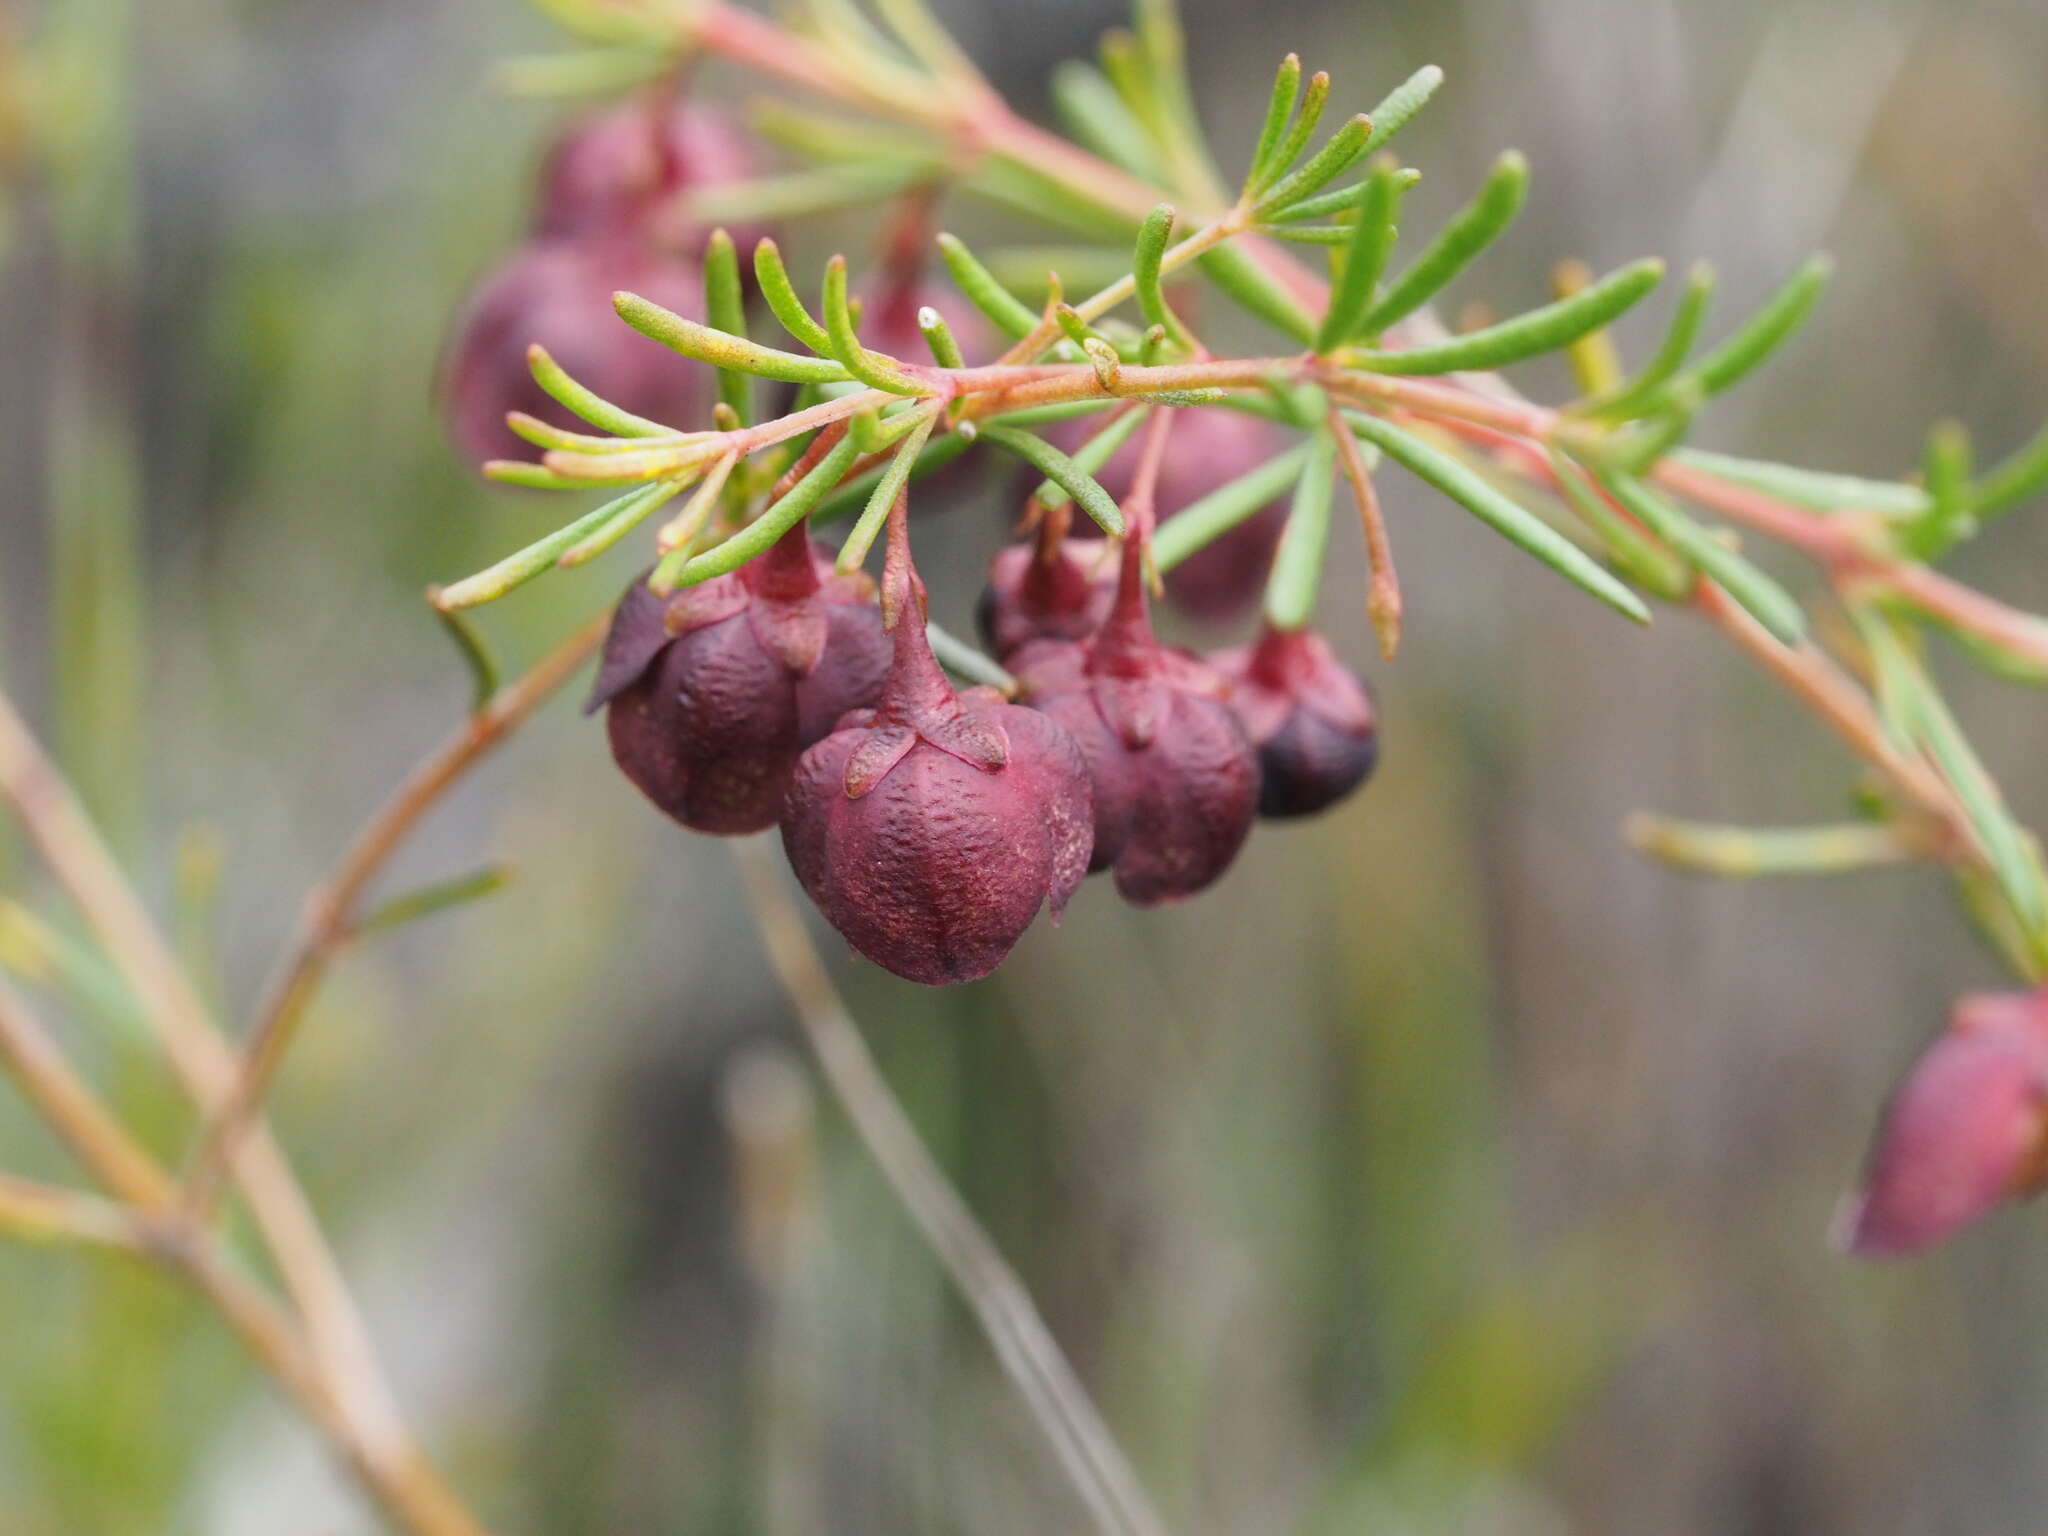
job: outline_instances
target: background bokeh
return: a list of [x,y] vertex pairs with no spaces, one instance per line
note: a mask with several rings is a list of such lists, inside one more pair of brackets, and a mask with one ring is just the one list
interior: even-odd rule
[[[1958,991],[2000,981],[1929,874],[1739,888],[1687,881],[1636,862],[1616,830],[1629,809],[1776,823],[1836,816],[1850,772],[1842,752],[1706,629],[1675,613],[1639,634],[1513,553],[1450,504],[1396,485],[1389,502],[1411,613],[1400,666],[1367,661],[1356,529],[1343,527],[1325,621],[1380,692],[1384,765],[1368,792],[1323,821],[1261,831],[1226,884],[1184,908],[1135,915],[1097,883],[986,983],[926,993],[829,951],[892,1083],[1042,1305],[1177,1529],[1195,1532],[1990,1532],[2029,1529],[2048,1495],[2048,1232],[2023,1211],[1908,1267],[1846,1264],[1822,1240],[1885,1089]],[[306,889],[357,821],[464,706],[467,682],[418,595],[535,535],[562,504],[479,485],[453,461],[427,405],[438,338],[467,285],[518,235],[532,152],[558,108],[493,95],[492,60],[550,37],[514,0],[31,0],[66,42],[36,98],[66,116],[60,155],[12,199],[0,306],[0,672],[65,754],[230,1016],[241,1018]],[[461,1486],[509,1532],[1054,1532],[1084,1520],[976,1331],[798,1053],[722,847],[674,832],[611,771],[599,730],[561,701],[449,801],[399,862],[392,887],[511,859],[505,893],[354,952],[336,973],[277,1094],[277,1121],[332,1226],[411,1414]],[[1276,55],[1297,48],[1358,108],[1427,59],[1450,81],[1406,138],[1418,227],[1455,206],[1502,145],[1524,147],[1537,170],[1529,214],[1461,294],[1511,308],[1540,299],[1556,258],[1712,257],[1733,313],[1819,244],[1842,259],[1832,300],[1790,354],[1703,425],[1707,445],[1882,476],[1910,468],[1927,421],[1954,413],[1999,453],[2048,414],[2048,12],[2035,0],[1187,0],[1193,66],[1220,145],[1248,141]],[[156,1278],[57,1254],[0,1251],[0,1528],[12,1536],[360,1532],[375,1522],[323,1450],[197,1306]],[[962,38],[1027,103],[1048,68],[1119,17],[1110,0],[955,0]],[[919,532],[937,618],[960,626],[1016,485],[995,475]],[[2039,699],[1956,676],[1958,703],[2025,818],[2048,814]],[[66,1037],[169,1153],[187,1126],[141,1038],[117,1016],[70,1019]],[[622,549],[599,570],[537,582],[483,616],[508,655],[530,658],[624,583],[638,555]],[[2043,529],[2018,517],[1957,557],[1961,573],[2024,606],[2048,605]],[[761,1157],[795,1159],[799,1217],[783,1241],[743,1248],[739,1174]],[[70,1176],[23,1109],[0,1099],[0,1167]],[[62,904],[9,843],[4,888],[54,920]],[[945,217],[990,245],[1037,236],[959,198]],[[793,238],[810,262],[866,236],[842,219]]]

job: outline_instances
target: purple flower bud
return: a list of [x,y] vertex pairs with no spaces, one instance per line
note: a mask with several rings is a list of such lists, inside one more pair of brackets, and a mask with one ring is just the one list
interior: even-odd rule
[[901,977],[931,985],[973,980],[995,969],[1048,901],[1056,918],[1088,869],[1092,818],[1087,775],[1075,742],[1045,715],[1004,703],[992,689],[954,691],[932,658],[915,599],[900,604],[889,683],[876,709],[857,712],[802,757],[782,824],[785,850],[800,881],[825,916],[859,953]]
[[1210,663],[1234,684],[1230,702],[1258,752],[1261,771],[1260,814],[1270,818],[1304,817],[1328,808],[1358,787],[1370,774],[1377,760],[1376,710],[1365,683],[1340,662],[1322,638],[1310,631],[1282,631],[1267,627],[1255,645],[1210,656]]
[[[744,180],[755,174],[755,155],[749,136],[720,111],[694,102],[673,102],[657,109],[639,101],[580,118],[557,138],[542,164],[533,231],[538,238],[593,237],[658,240],[669,248],[693,252],[701,245],[702,234],[677,227],[660,227],[664,218],[673,219],[678,196],[688,190]],[[744,256],[762,231],[731,231]]]
[[1115,610],[1095,636],[1086,641],[1039,640],[1009,658],[1027,699],[1071,732],[1087,764],[1095,810],[1094,869],[1111,869],[1119,893],[1135,905],[1149,906],[1190,897],[1222,875],[1247,838],[1258,807],[1258,765],[1252,746],[1226,700],[1229,683],[1191,654],[1159,645],[1147,616],[1136,539],[1128,541]]
[[1048,547],[1037,542],[1008,547],[997,554],[977,606],[976,622],[984,641],[998,658],[1006,658],[1030,641],[1042,639],[1081,640],[1093,634],[1108,616],[1114,601],[1114,582],[1092,574],[1102,565],[1103,540],[1062,540]]
[[631,290],[687,317],[702,318],[702,276],[692,263],[658,257],[622,241],[544,241],[521,246],[483,281],[459,317],[444,354],[441,382],[442,405],[457,449],[470,461],[531,457],[535,450],[506,425],[505,415],[514,409],[571,430],[594,431],[550,398],[532,378],[527,348],[538,342],[578,381],[629,412],[684,429],[697,424],[709,405],[709,371],[635,332],[616,316],[611,299],[615,290]]
[[1949,1029],[1927,1048],[1892,1095],[1860,1189],[1840,1213],[1835,1234],[1839,1247],[1869,1258],[1921,1252],[1984,1216],[2004,1201],[2035,1192],[2048,1182],[2048,993],[1973,994],[1957,1001]]
[[640,579],[629,588],[616,611],[588,709],[605,706],[612,752],[621,770],[665,813],[694,830],[721,835],[754,832],[776,823],[800,754],[830,733],[843,713],[875,702],[888,668],[889,648],[867,580],[833,576],[829,555],[812,546],[801,523],[771,549],[736,572],[660,598]]
[[[1155,494],[1156,518],[1162,524],[1205,495],[1287,449],[1290,436],[1270,422],[1225,407],[1189,408],[1180,413],[1171,451],[1162,462]],[[1287,516],[1283,499],[1267,506],[1175,566],[1164,578],[1167,595],[1178,609],[1203,622],[1220,624],[1242,617],[1260,599]],[[1119,502],[1127,495],[1139,460],[1139,441],[1136,435],[1113,455],[1096,478]]]

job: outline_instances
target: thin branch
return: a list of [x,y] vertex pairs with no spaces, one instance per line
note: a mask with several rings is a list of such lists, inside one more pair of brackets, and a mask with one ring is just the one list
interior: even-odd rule
[[[414,1446],[400,1420],[355,1306],[317,1220],[282,1153],[259,1119],[233,1158],[233,1170],[267,1251],[306,1328],[314,1370],[350,1425],[349,1452],[374,1495],[421,1536],[480,1536],[481,1531]],[[0,692],[0,797],[9,803],[48,866],[76,904],[126,983],[190,1099],[204,1110],[223,1099],[234,1076],[234,1059],[199,997],[123,874],[82,806],[5,694]]]
[[971,1308],[1100,1529],[1121,1536],[1163,1536],[1167,1529],[1018,1279],[929,1154],[882,1076],[832,982],[767,848],[759,838],[735,841],[734,855],[764,947],[829,1083],[889,1184]]
[[147,1210],[165,1209],[175,1201],[175,1187],[157,1162],[135,1140],[73,1066],[41,1022],[12,989],[0,983],[0,1061],[24,1095],[94,1176],[128,1205]]
[[499,691],[407,776],[357,835],[334,870],[307,898],[297,935],[267,990],[235,1067],[232,1089],[220,1098],[201,1132],[185,1178],[187,1208],[203,1221],[217,1193],[222,1175],[257,1117],[279,1065],[332,956],[350,935],[357,905],[367,887],[429,809],[475,764],[571,679],[604,637],[609,612],[587,622],[522,676]]

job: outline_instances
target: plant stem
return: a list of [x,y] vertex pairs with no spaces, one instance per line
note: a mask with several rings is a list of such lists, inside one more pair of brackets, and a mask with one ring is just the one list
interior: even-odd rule
[[[345,1447],[373,1495],[416,1536],[478,1536],[482,1531],[416,1448],[402,1425],[356,1309],[323,1234],[288,1164],[259,1117],[231,1161],[261,1239],[307,1331],[310,1366],[350,1431]],[[223,1101],[235,1076],[235,1061],[205,1007],[72,791],[4,693],[0,693],[0,791],[122,975],[188,1096],[204,1111]],[[236,1299],[228,1283],[201,1280],[218,1307]],[[253,1349],[268,1335],[237,1324]]]
[[362,894],[427,811],[479,760],[568,682],[601,641],[610,619],[609,609],[581,627],[522,676],[493,695],[401,782],[350,844],[332,873],[308,895],[295,939],[268,988],[237,1061],[232,1088],[217,1103],[201,1131],[184,1179],[186,1208],[196,1219],[205,1220],[226,1168],[260,1110],[279,1065],[333,954],[348,938]]
[[829,1084],[894,1192],[974,1312],[1000,1359],[1101,1530],[1121,1536],[1163,1536],[1167,1529],[1018,1279],[932,1158],[882,1076],[831,980],[763,840],[735,840],[733,853],[764,947]]

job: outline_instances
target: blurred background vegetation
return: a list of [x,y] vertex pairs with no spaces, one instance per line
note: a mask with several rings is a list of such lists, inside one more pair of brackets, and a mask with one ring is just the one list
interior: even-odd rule
[[[2048,1347],[2030,1304],[2048,1294],[2048,1233],[2022,1213],[1905,1268],[1847,1265],[1822,1240],[1885,1089],[1957,991],[2000,981],[1929,875],[1744,888],[1689,882],[1638,864],[1616,831],[1630,808],[1769,823],[1835,815],[1849,765],[1818,729],[1682,613],[1639,635],[1530,566],[1451,506],[1400,486],[1390,508],[1411,610],[1400,667],[1367,666],[1384,708],[1381,774],[1327,820],[1262,830],[1225,884],[1188,907],[1137,915],[1095,883],[986,983],[930,994],[832,954],[891,1081],[1048,1314],[1176,1528],[1194,1532],[2005,1531],[2033,1525],[2048,1491]],[[25,103],[43,157],[9,202],[0,317],[0,673],[53,740],[232,1017],[242,1017],[305,889],[384,790],[465,707],[467,682],[419,596],[546,527],[560,504],[480,485],[454,461],[427,406],[439,335],[469,283],[518,236],[534,147],[561,109],[493,94],[491,61],[551,39],[515,0],[37,0],[0,13],[0,72],[29,25],[53,45],[0,99],[0,166],[18,155]],[[1083,1519],[974,1328],[831,1105],[817,1101],[721,848],[662,824],[608,764],[600,731],[561,702],[451,800],[402,857],[393,885],[515,860],[506,892],[351,954],[292,1059],[275,1106],[422,1433],[488,1517],[515,1531],[1047,1532]],[[1187,0],[1193,71],[1225,154],[1249,141],[1275,56],[1298,48],[1355,109],[1428,59],[1450,82],[1406,138],[1420,226],[1452,209],[1504,144],[1536,166],[1530,214],[1462,293],[1510,309],[1541,299],[1557,258],[1712,257],[1736,314],[1816,244],[1842,257],[1833,299],[1789,357],[1709,419],[1706,445],[1884,476],[1909,467],[1928,419],[1952,412],[1997,454],[2048,413],[2048,13],[2034,0]],[[159,1279],[81,1258],[0,1250],[0,1529],[14,1536],[366,1532],[375,1522],[321,1447],[200,1309]],[[1037,105],[1046,70],[1121,17],[1114,0],[941,5],[1004,86]],[[937,617],[959,627],[1019,488],[993,472],[919,535]],[[69,1020],[67,1039],[170,1154],[189,1125],[119,1005]],[[535,583],[484,616],[508,654],[530,657],[617,591],[641,556],[622,549],[601,570]],[[2048,813],[2035,701],[1957,677],[1957,698],[2025,820]],[[2019,519],[1961,553],[1958,572],[2025,606],[2048,605],[2048,534]],[[1356,530],[1344,529],[1325,621],[1355,661],[1369,657]],[[0,1100],[0,1167],[68,1178],[37,1123]],[[1044,237],[959,198],[944,217],[988,247]],[[9,841],[0,886],[53,921],[63,906]],[[811,263],[871,232],[829,220],[790,242]]]

